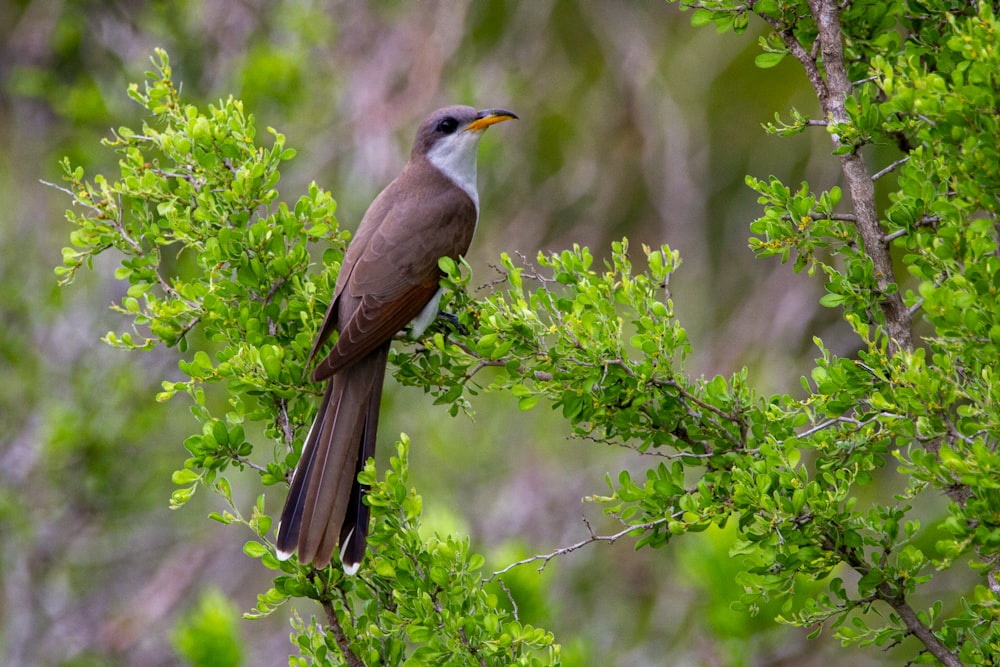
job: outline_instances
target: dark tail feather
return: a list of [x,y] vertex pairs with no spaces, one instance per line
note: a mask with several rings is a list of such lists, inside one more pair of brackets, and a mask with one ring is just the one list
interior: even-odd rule
[[369,508],[360,501],[364,491],[356,480],[368,457],[374,455],[379,407],[388,349],[387,344],[336,375],[329,382],[318,413],[304,446],[302,458],[295,472],[279,525],[277,543],[279,557],[287,557],[298,549],[300,561],[322,567],[329,564],[339,538],[346,572],[353,575],[364,556],[368,528]]
[[377,359],[377,369],[369,401],[354,479],[344,521],[341,527],[339,537],[341,548],[340,556],[346,573],[354,574],[364,558],[370,521],[370,507],[361,500],[370,488],[357,482],[357,476],[363,469],[368,459],[375,456],[378,423],[379,419],[381,398],[389,346],[387,343],[373,354]]
[[279,559],[285,560],[297,550],[301,528],[303,511],[306,498],[306,490],[316,456],[318,440],[324,429],[324,421],[333,417],[329,408],[334,383],[329,382],[320,403],[319,409],[303,446],[302,456],[295,470],[279,523],[276,544]]

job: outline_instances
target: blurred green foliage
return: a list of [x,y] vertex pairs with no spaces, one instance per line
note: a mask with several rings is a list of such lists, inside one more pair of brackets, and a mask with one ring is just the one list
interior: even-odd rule
[[235,667],[244,663],[240,627],[240,614],[236,606],[222,593],[216,589],[210,589],[202,594],[195,609],[183,620],[179,623],[172,637],[173,644],[186,663],[194,667]]

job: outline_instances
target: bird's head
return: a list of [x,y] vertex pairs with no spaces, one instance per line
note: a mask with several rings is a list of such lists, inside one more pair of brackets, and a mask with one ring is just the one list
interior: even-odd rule
[[479,110],[469,106],[456,105],[438,109],[425,119],[418,130],[413,149],[414,154],[428,155],[432,151],[453,153],[457,152],[470,151],[473,155],[484,130],[494,124],[507,120],[519,118],[516,114],[504,109],[489,109]]
[[418,130],[410,160],[424,158],[470,195],[478,206],[478,198],[476,184],[476,158],[478,145],[484,131],[491,125],[507,120],[518,118],[514,113],[503,109],[490,109],[480,110],[467,106],[450,106],[435,111],[423,122]]

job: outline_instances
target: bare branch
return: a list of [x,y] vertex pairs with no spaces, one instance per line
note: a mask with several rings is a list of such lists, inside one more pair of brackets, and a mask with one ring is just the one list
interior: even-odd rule
[[516,622],[520,622],[519,613],[519,609],[515,599],[512,593],[505,583],[502,578],[497,580],[499,585],[506,595],[512,607],[512,614]]
[[293,450],[294,434],[289,418],[287,408],[288,404],[286,399],[280,398],[278,401],[278,411],[277,422],[282,434],[286,446],[289,451]]
[[[77,200],[76,195],[69,189],[64,187],[42,179],[39,179],[39,182],[44,185],[54,188],[70,196],[70,197],[75,203]],[[91,206],[87,206],[93,210],[99,210],[95,207]]]
[[895,161],[886,167],[871,176],[872,181],[876,181],[899,167],[909,161],[910,157],[908,155]]
[[640,524],[631,525],[612,535],[598,535],[593,532],[588,522],[584,519],[590,533],[589,537],[569,546],[556,549],[550,553],[537,555],[512,563],[504,568],[494,572],[485,581],[490,582],[516,567],[534,562],[541,561],[538,572],[542,572],[551,560],[559,556],[567,554],[580,549],[590,544],[601,542],[613,543],[637,530],[648,530],[667,522],[667,517]]

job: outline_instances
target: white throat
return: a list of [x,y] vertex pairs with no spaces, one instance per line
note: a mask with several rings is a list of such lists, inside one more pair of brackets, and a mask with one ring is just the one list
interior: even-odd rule
[[439,139],[427,154],[427,159],[453,182],[470,196],[475,205],[478,218],[479,202],[477,183],[477,155],[478,145],[481,138],[481,132],[471,131],[460,131]]

